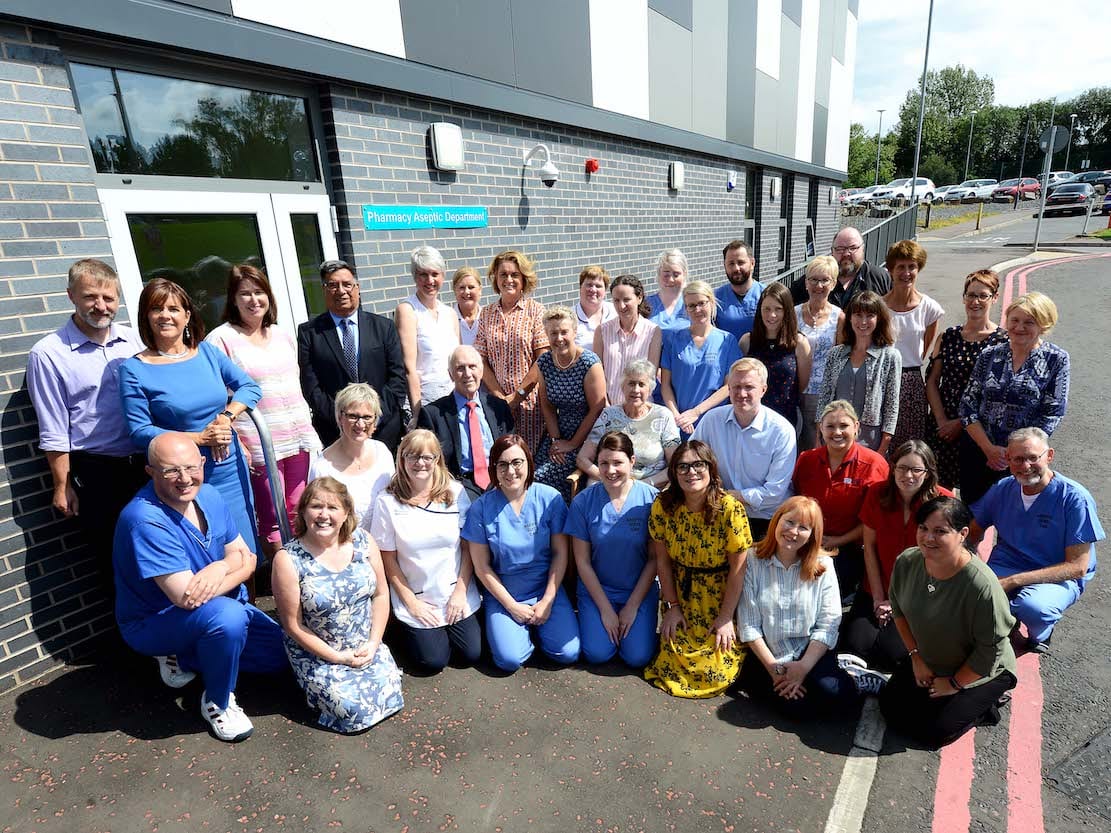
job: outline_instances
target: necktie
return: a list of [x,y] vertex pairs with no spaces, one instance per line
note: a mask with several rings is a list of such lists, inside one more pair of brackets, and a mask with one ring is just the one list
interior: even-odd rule
[[341,327],[342,335],[342,347],[345,361],[351,377],[353,381],[358,381],[358,365],[353,332],[354,322],[349,320],[344,320]]
[[465,404],[468,409],[468,431],[475,483],[482,489],[486,489],[490,483],[487,460],[482,440],[482,434],[477,411],[477,402],[470,401]]

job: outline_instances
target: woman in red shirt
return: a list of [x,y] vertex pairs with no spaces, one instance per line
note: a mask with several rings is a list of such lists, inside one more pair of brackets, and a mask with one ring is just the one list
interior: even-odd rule
[[864,529],[859,517],[869,486],[884,483],[888,475],[888,465],[882,456],[857,442],[860,423],[853,405],[845,400],[834,400],[821,411],[819,426],[824,445],[802,452],[796,463],[793,478],[794,493],[814,498],[822,509],[825,531],[821,547],[836,554],[834,561],[842,598],[847,598],[856,591],[863,572],[863,556],[861,544]]
[[870,666],[891,672],[907,651],[893,623],[888,593],[892,570],[897,557],[906,549],[917,546],[916,512],[923,503],[939,495],[953,497],[952,492],[939,484],[936,458],[929,446],[921,440],[908,440],[898,447],[892,457],[890,475],[884,483],[872,487],[867,494],[860,516],[863,526],[863,549],[868,591],[859,593],[846,619],[842,631],[842,648],[865,659]]

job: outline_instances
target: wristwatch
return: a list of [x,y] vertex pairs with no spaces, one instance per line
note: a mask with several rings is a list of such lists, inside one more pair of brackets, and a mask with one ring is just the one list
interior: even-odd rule
[[234,421],[235,416],[229,410],[225,409],[219,415],[227,417],[230,421]]
[[774,672],[776,676],[780,676],[784,675],[786,670],[784,665],[780,663],[776,663],[774,667]]
[[964,687],[959,683],[954,675],[949,677],[948,681],[955,691],[964,691]]
[[516,394],[521,398],[525,398],[530,394],[524,387],[516,389]]
[[673,602],[662,600],[662,603],[666,612],[675,607],[679,606],[679,602]]

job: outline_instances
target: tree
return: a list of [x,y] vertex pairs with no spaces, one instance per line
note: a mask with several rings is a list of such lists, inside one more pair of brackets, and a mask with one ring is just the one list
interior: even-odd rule
[[[852,123],[850,130],[849,152],[846,182],[846,187],[864,187],[874,184],[876,176],[876,137],[865,133],[864,126],[858,123]],[[895,135],[890,133],[884,139],[881,150],[879,182],[884,183],[894,178]]]

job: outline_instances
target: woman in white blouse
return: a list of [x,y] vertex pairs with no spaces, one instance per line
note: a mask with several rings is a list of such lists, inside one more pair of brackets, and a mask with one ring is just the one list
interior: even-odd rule
[[[740,685],[754,697],[763,698],[796,719],[850,712],[858,699],[858,689],[853,677],[839,665],[834,650],[842,617],[839,588],[832,560],[821,548],[823,521],[821,509],[814,499],[798,495],[787,500],[772,516],[766,537],[755,545],[755,558],[749,558],[738,615],[740,639],[750,648],[740,675]],[[882,678],[865,672],[865,677],[877,690]]]
[[460,343],[469,346],[473,345],[477,334],[479,318],[481,311],[482,278],[478,270],[472,267],[464,266],[455,271],[452,280],[452,287],[456,300],[456,310],[460,335]]
[[576,343],[585,349],[592,349],[594,344],[594,335],[603,323],[616,317],[614,306],[605,298],[610,282],[610,275],[601,265],[590,265],[583,268],[579,277],[579,299],[573,307],[577,320]]
[[403,439],[398,450],[397,471],[384,492],[378,496],[371,523],[364,522],[381,550],[385,572],[391,588],[392,611],[405,633],[410,655],[418,667],[426,673],[437,673],[447,665],[453,653],[460,664],[473,665],[481,656],[481,628],[476,614],[481,602],[467,546],[461,546],[460,531],[471,501],[460,483],[450,478],[439,443],[433,432],[417,428]]

